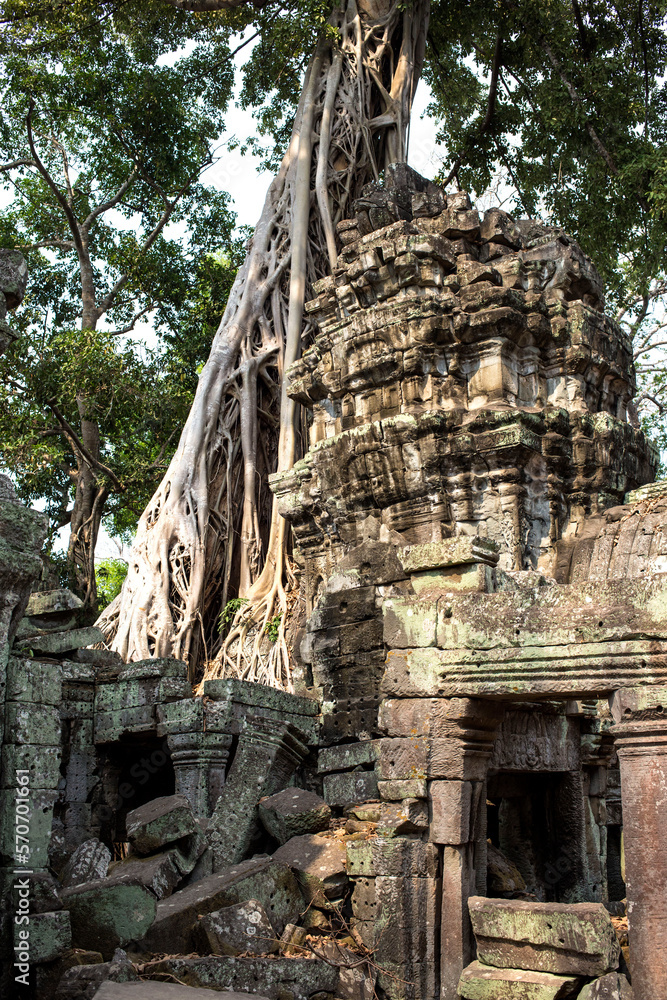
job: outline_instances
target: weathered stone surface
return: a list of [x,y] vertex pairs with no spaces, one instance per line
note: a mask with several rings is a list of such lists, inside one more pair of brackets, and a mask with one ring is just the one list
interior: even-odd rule
[[419,839],[376,837],[362,840],[349,841],[346,846],[347,873],[351,877],[383,875],[392,876],[404,875],[408,876],[437,877],[440,872],[438,850],[434,844],[426,843]]
[[129,961],[126,954],[118,948],[114,954],[112,960],[108,962],[85,965],[73,965],[64,975],[56,990],[54,1000],[92,1000],[100,986],[105,982],[121,983],[138,980],[138,976],[133,966]]
[[323,782],[323,790],[325,799],[330,806],[345,806],[349,804],[361,802],[378,797],[378,779],[375,771],[352,771],[345,773],[334,773],[325,775]]
[[278,950],[279,943],[274,929],[263,906],[257,900],[252,899],[217,910],[201,918],[200,926],[207,938],[212,953],[218,955],[238,955],[244,953],[259,955],[272,953]]
[[581,980],[576,977],[557,976],[547,972],[540,972],[512,969],[496,969],[475,960],[464,970],[458,985],[458,995],[466,1000],[563,1000],[576,997]]
[[322,835],[309,834],[293,838],[274,853],[273,860],[289,866],[296,874],[299,881],[303,888],[306,899],[321,907],[326,907],[328,899],[338,898],[342,893],[347,883],[345,844],[339,839]]
[[[51,962],[71,948],[72,940],[70,921],[70,915],[66,910],[31,914],[28,927],[30,963]],[[14,934],[15,945],[19,943],[18,933],[22,927],[15,925]]]
[[153,964],[151,974],[157,976],[167,973],[180,982],[189,986],[224,991],[252,992],[259,989],[262,995],[270,1000],[308,1000],[320,992],[336,996],[339,975],[338,970],[326,962],[315,959],[283,958],[243,958],[220,956],[210,956],[199,958],[172,958]]
[[259,901],[268,914],[276,933],[280,934],[288,922],[295,922],[304,906],[303,897],[295,877],[287,866],[267,857],[258,857],[202,879],[176,892],[158,903],[155,920],[142,944],[147,950],[177,954],[189,951],[194,944],[192,930],[200,916],[251,898]]
[[[95,1000],[211,1000],[211,990],[194,988],[178,984],[143,981],[139,983],[104,983],[95,994]],[[225,991],[225,1000],[268,1000],[255,993],[241,993]]]
[[61,874],[61,883],[64,889],[105,878],[107,874],[111,860],[111,854],[106,846],[96,839],[92,839],[82,843],[76,849],[66,864]]
[[490,843],[487,846],[487,886],[490,896],[503,896],[510,897],[514,894],[526,890],[526,884],[524,879],[515,864],[510,861],[498,848]]
[[469,781],[434,781],[429,783],[430,815],[429,839],[435,843],[448,844],[462,844],[471,840],[471,812],[473,797],[473,784]]
[[289,788],[259,801],[259,816],[267,831],[278,840],[280,844],[284,844],[294,836],[318,832],[327,828],[331,817],[331,810],[328,804],[319,796],[312,792],[297,788]]
[[613,972],[597,979],[593,982],[586,985],[578,996],[576,1000],[633,1000],[633,989],[624,975]]
[[14,647],[17,651],[30,650],[36,653],[52,656],[62,655],[74,650],[99,643],[104,640],[103,632],[96,627],[90,627],[70,630],[65,632],[47,633],[16,641]]
[[480,961],[497,967],[549,972],[561,975],[599,976],[617,967],[620,954],[620,948],[609,915],[602,904],[583,903],[579,904],[533,903],[516,900],[503,900],[471,897],[468,903]]
[[181,794],[158,798],[129,812],[126,818],[126,828],[128,840],[137,853],[148,854],[195,832],[197,828],[189,801]]
[[60,887],[55,878],[48,872],[36,872],[30,876],[30,913],[35,914],[47,913],[63,908],[59,897]]
[[142,938],[155,919],[156,913],[156,898],[145,886],[120,883],[109,883],[103,879],[64,890],[62,894],[63,907],[70,912],[73,945],[99,951],[106,957],[110,956],[117,947]]
[[49,591],[35,591],[30,596],[25,613],[29,617],[37,617],[55,615],[80,610],[83,606],[83,602],[71,590],[63,588]]
[[402,836],[408,834],[418,833],[423,830],[427,830],[429,826],[429,812],[427,803],[424,799],[407,798],[399,802],[385,802],[381,804],[380,818],[377,831],[380,836]]
[[131,855],[121,861],[113,863],[109,866],[108,876],[106,880],[107,884],[123,884],[142,885],[149,889],[158,900],[165,898],[171,894],[176,886],[181,882],[183,875],[179,865],[179,856],[176,849],[147,857],[137,857]]

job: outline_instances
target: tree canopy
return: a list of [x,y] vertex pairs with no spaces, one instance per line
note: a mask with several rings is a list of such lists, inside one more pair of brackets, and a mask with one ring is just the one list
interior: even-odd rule
[[[632,0],[501,0],[494,4],[437,0],[308,0],[287,2],[234,0],[3,0],[0,19],[5,29],[0,50],[7,103],[1,122],[4,168],[18,194],[1,222],[3,242],[33,248],[31,266],[44,282],[41,319],[47,337],[76,351],[78,327],[110,338],[150,311],[170,353],[191,372],[205,345],[191,333],[203,300],[192,292],[206,252],[230,245],[231,225],[224,194],[205,188],[200,171],[211,161],[232,93],[234,52],[242,64],[241,104],[256,115],[256,132],[246,142],[277,175],[237,280],[216,284],[229,298],[175,458],[142,518],[135,556],[142,582],[129,575],[122,600],[109,620],[112,633],[134,606],[153,607],[148,640],[121,640],[126,655],[141,641],[148,652],[188,654],[193,630],[202,627],[205,648],[223,605],[237,593],[256,595],[240,609],[232,629],[240,657],[250,624],[275,618],[282,582],[289,586],[289,563],[272,548],[275,535],[266,477],[282,462],[283,427],[301,419],[282,398],[281,371],[309,333],[302,307],[315,279],[328,271],[335,253],[334,227],[367,181],[405,151],[410,107],[421,72],[432,90],[428,116],[443,153],[439,181],[481,197],[499,178],[508,209],[560,225],[578,239],[606,280],[609,308],[634,339],[645,419],[660,431],[667,390],[667,365],[661,358],[667,278],[666,4]],[[94,440],[101,425],[90,387],[70,397],[70,419]],[[110,475],[74,449],[71,456],[90,505]],[[188,234],[186,246],[169,232],[174,221]],[[292,461],[304,442],[298,432],[287,449]],[[203,456],[196,483],[192,474],[194,455]],[[56,415],[49,401],[40,397],[41,412]],[[156,437],[145,462],[164,446]],[[147,543],[149,526],[162,547]],[[166,572],[157,550],[170,553]]]

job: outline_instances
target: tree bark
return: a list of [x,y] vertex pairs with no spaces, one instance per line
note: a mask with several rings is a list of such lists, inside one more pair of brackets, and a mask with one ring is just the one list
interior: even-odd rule
[[[267,486],[268,473],[290,469],[301,448],[298,407],[286,397],[283,375],[311,333],[302,312],[313,282],[331,271],[335,253],[335,223],[349,216],[354,198],[390,163],[405,159],[410,110],[423,59],[430,0],[350,0],[329,19],[337,35],[327,34],[319,44],[307,72],[290,145],[270,189],[245,262],[239,272],[199,382],[195,400],[167,474],[140,520],[122,593],[99,620],[109,644],[127,660],[156,656],[189,658],[192,674],[197,660],[205,658],[212,625],[235,590],[247,598],[212,669],[288,689],[292,683],[284,634],[289,576],[285,522],[278,515]],[[269,622],[278,622],[278,639],[267,652],[263,634]]]

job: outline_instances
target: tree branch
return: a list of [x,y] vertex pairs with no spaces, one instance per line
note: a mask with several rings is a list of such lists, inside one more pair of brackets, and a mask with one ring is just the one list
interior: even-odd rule
[[[609,170],[614,176],[619,177],[619,172],[612,155],[602,142],[587,114],[582,100],[575,87],[565,74],[546,39],[542,36],[540,43],[549,60],[566,88],[573,103],[583,111],[586,116],[585,125],[587,131],[596,150],[606,163]],[[650,209],[647,201],[639,191],[637,197],[642,208],[648,213]]]
[[69,203],[49,173],[36,152],[32,127],[32,117],[35,107],[34,100],[31,96],[28,113],[26,117],[26,125],[29,145],[38,170],[45,180],[63,210],[71,229],[76,247],[82,253],[86,253],[81,236],[77,220]]
[[268,5],[273,0],[164,0],[167,4],[178,9],[193,12],[200,12],[223,11],[231,10],[250,4],[257,9],[261,9]]
[[27,166],[36,167],[37,165],[35,160],[24,158],[19,158],[0,165],[0,172],[6,172],[10,170],[15,169],[21,166]]
[[109,477],[118,492],[125,492],[125,487],[118,479],[113,471],[107,466],[95,459],[81,441],[56,404],[55,399],[47,400],[47,404],[62,428],[64,433],[76,451],[78,451],[84,460],[90,467],[102,472]]
[[114,196],[94,209],[90,213],[83,223],[81,228],[87,232],[93,221],[101,215],[119,203],[131,185],[138,175],[140,169],[135,165],[127,179],[120,187]]
[[[502,36],[500,30],[497,35],[492,66],[491,77],[485,117],[477,133],[478,139],[487,131],[492,121],[495,110],[498,81],[502,55]],[[469,148],[467,145],[458,155],[443,185],[444,189],[448,186],[457,174],[461,166],[467,157]]]

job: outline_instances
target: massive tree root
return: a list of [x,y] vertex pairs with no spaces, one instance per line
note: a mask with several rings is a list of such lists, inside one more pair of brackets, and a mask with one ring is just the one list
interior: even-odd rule
[[[303,421],[294,403],[286,397],[283,375],[310,337],[303,307],[313,281],[329,273],[336,260],[335,228],[367,182],[376,179],[387,164],[405,159],[410,109],[422,62],[428,17],[429,0],[349,0],[330,17],[329,30],[319,44],[307,73],[290,144],[279,172],[271,185],[244,264],[233,287],[175,455],[160,486],[140,520],[123,591],[99,620],[111,646],[127,660],[158,656],[187,658],[191,666],[207,660],[207,676],[235,676],[289,689],[292,682],[285,633],[292,575],[289,564],[286,524],[278,514],[267,486],[268,473],[289,469],[305,447]],[[216,618],[236,593],[244,597],[220,649],[212,650]]]

